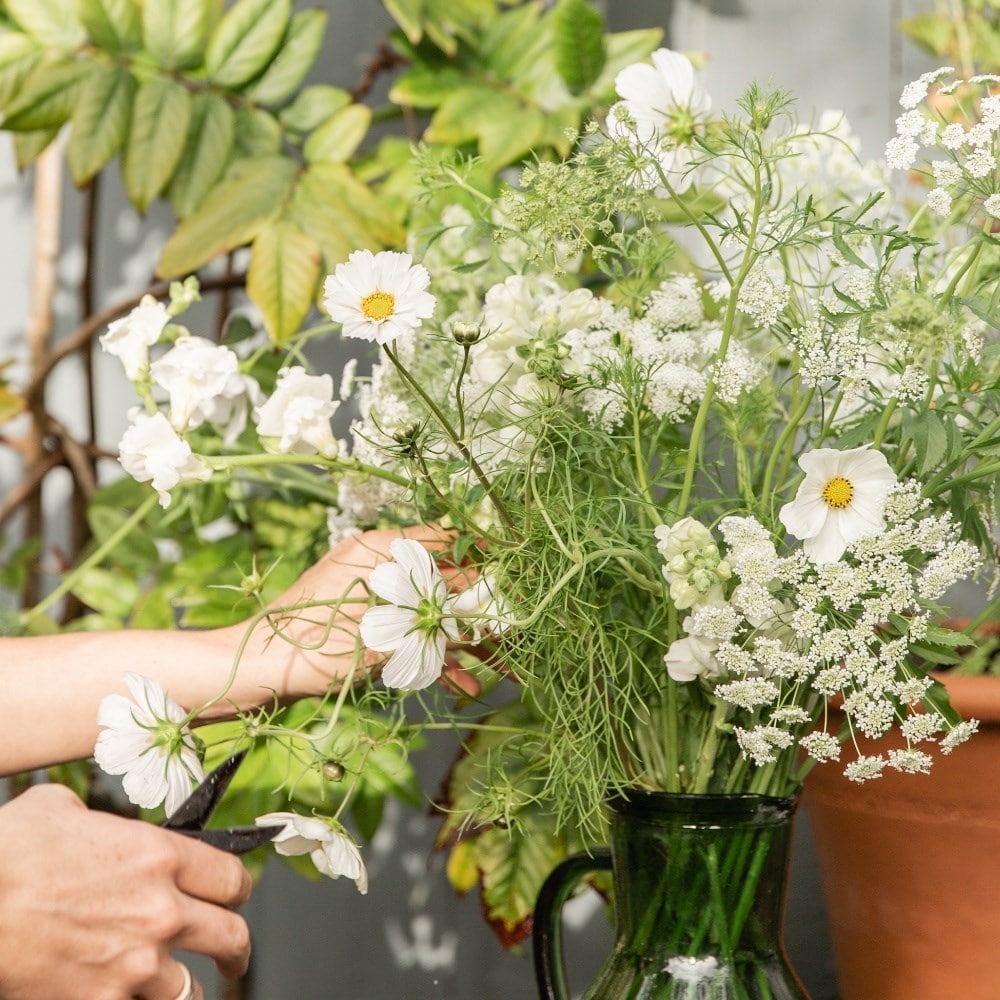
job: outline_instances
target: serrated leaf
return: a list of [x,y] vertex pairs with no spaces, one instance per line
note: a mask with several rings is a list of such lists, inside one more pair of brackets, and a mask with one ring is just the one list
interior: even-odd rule
[[300,166],[293,160],[282,155],[240,160],[230,168],[223,179],[206,197],[198,209],[181,224],[164,246],[157,270],[159,277],[168,278],[193,273],[205,263],[226,252],[251,242],[264,224],[276,215],[290,192]]
[[224,16],[209,40],[205,55],[205,65],[209,78],[222,87],[238,89],[260,75],[278,50],[289,26],[291,11],[291,0],[238,0]]
[[524,939],[530,932],[531,920],[539,890],[548,875],[564,856],[564,849],[551,823],[534,816],[520,816],[516,828],[511,830],[495,828],[486,831],[476,838],[476,857],[481,879],[483,908],[500,939],[508,947]]
[[311,9],[298,12],[292,15],[287,32],[276,55],[264,72],[246,92],[246,96],[254,102],[267,106],[277,106],[288,100],[302,83],[321,49],[327,22],[327,11],[319,9]]
[[363,140],[369,129],[371,121],[371,111],[365,104],[352,104],[332,116],[310,135],[303,146],[303,152],[308,162],[345,162],[351,157]]
[[113,53],[126,52],[141,47],[142,37],[139,10],[134,0],[79,0],[79,14],[84,27],[90,37],[100,49]]
[[364,184],[356,179],[344,164],[323,163],[309,166],[296,188],[289,206],[289,217],[316,239],[321,248],[326,269],[331,271],[335,264],[345,260],[353,249],[398,246],[405,237],[405,230],[377,196]]
[[61,127],[28,132],[18,132],[13,134],[13,141],[15,153],[15,158],[18,169],[22,170],[31,165],[48,147],[59,133]]
[[459,38],[472,42],[477,30],[487,23],[496,10],[496,0],[384,0],[384,5],[402,29],[411,43],[416,44],[426,35],[437,47],[450,56],[455,56]]
[[83,44],[86,39],[86,34],[78,17],[76,0],[6,0],[6,9],[20,26],[41,44],[50,47],[71,50]]
[[599,79],[605,60],[603,33],[604,23],[600,13],[585,0],[559,0],[552,14],[555,46],[554,54],[557,71],[572,93],[577,94],[584,92]]
[[263,226],[254,239],[247,279],[247,293],[260,311],[270,338],[280,346],[285,344],[300,327],[313,302],[320,274],[321,254],[318,242],[293,222],[281,220]]
[[279,113],[280,122],[286,127],[303,133],[310,132],[330,117],[350,105],[352,100],[349,92],[341,88],[329,85],[315,85],[303,89],[290,104]]
[[223,174],[233,145],[235,128],[233,111],[225,100],[216,93],[207,92],[196,95],[192,101],[191,118],[186,140],[176,171],[168,187],[167,196],[177,219],[183,219],[192,213]]
[[478,882],[478,870],[475,857],[476,849],[474,842],[466,840],[458,843],[449,850],[446,866],[446,875],[450,884],[459,895],[464,895],[476,886]]
[[58,128],[68,120],[74,109],[79,87],[84,76],[95,69],[94,64],[85,61],[47,58],[37,63],[23,84],[18,94],[7,107],[3,123],[5,129],[18,132]]
[[67,161],[74,183],[82,185],[97,173],[123,145],[127,134],[136,84],[131,74],[127,71],[111,65],[97,67],[83,82],[72,120],[72,128],[67,148]]
[[10,101],[18,95],[25,81],[42,57],[42,49],[29,36],[12,31],[0,34],[0,109],[5,110]]
[[162,67],[184,69],[201,65],[210,23],[210,8],[207,0],[148,0],[142,4],[142,29],[143,45]]
[[191,115],[191,99],[188,90],[180,84],[165,78],[155,77],[143,83],[136,94],[132,114],[132,124],[128,137],[123,160],[123,180],[130,199],[138,211],[143,212],[151,201],[162,191],[171,178],[183,152]]
[[258,158],[280,153],[282,146],[282,133],[280,124],[272,114],[260,108],[241,108],[236,112],[235,123],[235,131],[234,156],[240,158]]
[[940,56],[946,54],[954,43],[955,32],[951,17],[944,14],[927,12],[897,21],[897,26],[901,32],[933,55]]

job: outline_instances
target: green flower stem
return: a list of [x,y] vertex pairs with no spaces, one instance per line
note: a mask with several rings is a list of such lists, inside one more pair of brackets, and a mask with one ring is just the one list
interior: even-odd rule
[[924,496],[932,499],[958,485],[962,485],[995,475],[1000,474],[1000,461],[979,463],[974,470],[962,475],[951,478],[937,485],[933,479],[923,490]]
[[492,501],[504,525],[512,532],[517,533],[516,528],[503,500],[499,497],[493,484],[488,478],[469,449],[468,445],[452,426],[450,421],[426,391],[407,371],[389,345],[383,345],[384,351],[400,375],[433,415],[445,433],[459,451]]
[[22,620],[26,623],[43,614],[73,588],[78,580],[85,572],[98,565],[136,527],[145,519],[157,502],[157,494],[151,493],[133,513],[100,545],[82,562],[69,572],[53,590],[33,607],[22,614]]
[[255,468],[285,465],[311,465],[324,467],[332,471],[351,472],[385,480],[401,487],[409,487],[413,484],[405,477],[386,469],[364,463],[356,459],[328,458],[318,454],[291,454],[258,453],[247,455],[215,456],[196,456],[214,471],[225,471],[235,468]]
[[942,308],[949,303],[962,279],[976,263],[986,243],[985,239],[979,239],[973,245],[965,260],[955,273],[939,299],[939,304]]
[[632,407],[632,440],[635,463],[635,471],[641,495],[647,502],[647,506],[642,509],[648,514],[657,525],[664,523],[653,495],[648,476],[648,465],[642,451],[642,440],[640,420],[637,409]]
[[1000,617],[1000,593],[995,598],[986,605],[977,615],[972,618],[962,631],[972,636],[981,626],[987,622],[992,621]]
[[719,698],[715,703],[708,729],[702,740],[701,750],[696,764],[694,781],[691,791],[695,794],[703,794],[707,792],[713,775],[716,763],[716,758],[722,731],[722,726],[729,714],[730,706]]
[[810,409],[815,392],[815,388],[811,387],[805,394],[787,423],[769,457],[765,470],[759,495],[766,500],[770,496],[776,467],[786,450],[793,445],[798,426]]
[[873,436],[872,447],[877,450],[881,448],[882,443],[890,421],[898,405],[898,397],[892,397],[884,409],[880,418]]
[[[723,322],[721,342],[715,358],[717,363],[725,359],[735,327],[736,317],[736,306],[740,290],[756,259],[754,246],[762,212],[760,165],[754,162],[754,185],[755,197],[752,217],[747,239],[747,245],[736,280],[732,282]],[[689,504],[701,453],[701,444],[716,389],[714,378],[709,378],[705,392],[694,420],[688,445],[688,453],[681,493],[674,516],[679,519],[685,515]]]

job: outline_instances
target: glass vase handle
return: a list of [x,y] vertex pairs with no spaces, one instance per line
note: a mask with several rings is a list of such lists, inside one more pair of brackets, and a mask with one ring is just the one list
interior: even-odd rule
[[612,858],[610,850],[598,849],[589,854],[581,853],[570,856],[556,866],[544,882],[537,898],[533,924],[533,948],[536,982],[540,1000],[569,1000],[563,955],[561,915],[563,906],[584,876],[592,872],[612,869]]

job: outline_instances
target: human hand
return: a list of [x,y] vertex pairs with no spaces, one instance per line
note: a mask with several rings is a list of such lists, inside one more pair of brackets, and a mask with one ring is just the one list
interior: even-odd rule
[[[272,604],[273,613],[257,626],[247,646],[247,664],[260,688],[271,690],[288,700],[324,694],[330,685],[349,676],[359,661],[371,667],[383,660],[383,655],[362,649],[358,631],[359,620],[371,601],[364,583],[375,566],[392,558],[388,550],[393,540],[405,537],[419,541],[432,553],[445,552],[454,536],[435,525],[420,525],[406,528],[367,531],[344,539],[311,567]],[[450,587],[463,589],[474,576],[471,570],[442,566],[442,572]],[[234,645],[247,626],[235,626],[232,638]],[[464,674],[450,662],[445,675]],[[318,606],[281,611],[316,601]],[[459,685],[467,690],[467,682]]]
[[[0,995],[6,1000],[51,1000],[55,997],[91,1000],[176,1000],[185,982],[184,967],[170,954],[175,947],[212,957],[223,976],[236,976],[246,971],[250,950],[249,930],[243,918],[230,910],[248,899],[252,881],[239,859],[199,842],[150,824],[91,811],[66,787],[54,784],[33,787],[0,809],[0,841],[4,848],[0,869]],[[195,984],[192,1000],[202,1000],[201,988]]]

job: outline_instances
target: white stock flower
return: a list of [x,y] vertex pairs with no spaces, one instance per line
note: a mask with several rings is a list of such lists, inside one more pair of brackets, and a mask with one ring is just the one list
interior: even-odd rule
[[151,481],[153,488],[158,492],[160,505],[165,508],[171,503],[170,490],[182,482],[205,481],[211,477],[211,471],[192,451],[187,442],[180,438],[163,413],[149,415],[137,410],[132,413],[132,422],[119,444],[119,462],[127,473],[139,482]]
[[275,812],[256,817],[257,826],[283,826],[272,842],[276,852],[285,856],[295,856],[308,854],[319,872],[332,879],[344,876],[353,879],[360,893],[366,894],[368,890],[368,874],[358,847],[346,834],[334,829],[322,818],[299,815],[289,812]]
[[382,672],[383,683],[388,687],[412,690],[427,687],[441,676],[447,639],[459,639],[456,619],[451,615],[445,583],[432,557],[420,543],[410,539],[396,539],[389,546],[394,561],[377,565],[369,575],[369,589],[388,603],[368,609],[360,621],[360,634],[366,646],[377,651],[393,653]]
[[172,318],[166,307],[151,296],[145,295],[138,306],[126,316],[109,324],[108,331],[99,339],[103,351],[119,358],[129,379],[134,381],[148,362],[148,349],[159,340],[163,330]]
[[254,411],[258,433],[263,438],[276,439],[275,450],[285,453],[321,454],[328,457],[338,454],[340,447],[332,432],[330,420],[340,403],[333,400],[333,378],[327,374],[316,376],[308,375],[300,365],[280,371],[274,393]]
[[379,345],[389,343],[401,335],[417,329],[434,311],[435,297],[426,291],[430,280],[428,271],[421,264],[413,265],[411,254],[391,251],[373,254],[368,250],[356,250],[327,277],[324,284],[324,304],[332,319],[342,324],[343,336],[376,341]]
[[[642,154],[654,157],[663,173],[676,191],[684,190],[690,183],[691,145],[698,128],[711,111],[711,100],[696,77],[693,65],[684,54],[660,48],[651,55],[652,65],[641,63],[630,65],[619,72],[615,79],[616,92],[622,101],[610,110],[607,121],[610,134],[636,144]],[[660,172],[653,166],[642,171],[642,182],[650,188],[660,187]]]
[[239,372],[239,361],[233,350],[201,337],[185,335],[178,338],[173,347],[149,367],[152,380],[168,392],[171,424],[180,432],[195,428],[206,421],[224,427],[224,444],[232,445],[246,424],[247,396],[258,402],[261,397],[256,381]]
[[673,641],[664,657],[669,677],[676,682],[689,682],[699,678],[715,678],[721,676],[723,669],[715,654],[720,644],[718,640],[697,636],[687,636]]
[[159,684],[147,677],[130,672],[123,676],[132,699],[120,694],[107,695],[99,704],[97,725],[104,727],[97,739],[94,754],[96,762],[106,773],[123,776],[123,788],[130,801],[144,808],[154,808],[165,800],[165,808],[168,815],[177,809],[192,791],[192,786],[205,778],[194,739],[188,726],[182,725],[187,713],[163,691]]
[[888,492],[897,480],[883,453],[864,447],[841,451],[834,449],[814,449],[800,457],[799,464],[806,474],[793,500],[781,508],[778,516],[790,534],[803,541],[803,551],[816,564],[838,561],[851,543],[879,533],[885,526],[883,513]]

